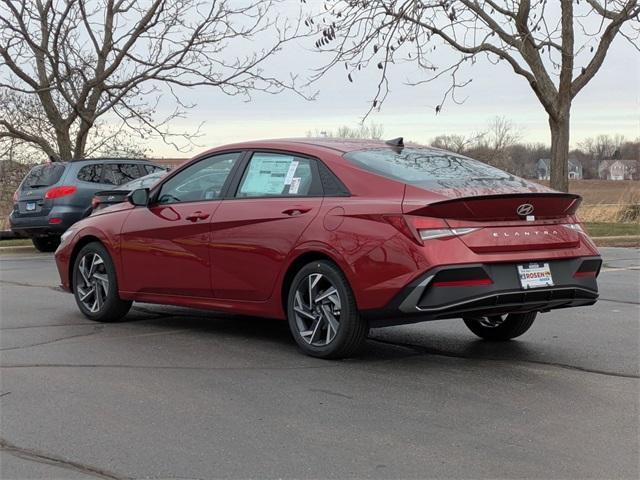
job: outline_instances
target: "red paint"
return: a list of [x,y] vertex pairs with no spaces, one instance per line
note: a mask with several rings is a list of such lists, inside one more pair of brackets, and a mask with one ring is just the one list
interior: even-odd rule
[[[69,273],[77,243],[91,236],[104,244],[113,257],[117,272],[120,297],[133,300],[211,309],[284,319],[282,303],[285,279],[291,265],[302,255],[317,255],[334,260],[348,280],[360,309],[384,308],[400,290],[430,269],[440,266],[500,262],[531,262],[599,255],[585,235],[560,225],[575,222],[573,215],[579,199],[573,196],[549,196],[550,189],[525,183],[519,191],[496,189],[490,192],[432,191],[417,188],[362,170],[342,157],[344,152],[364,148],[385,146],[379,142],[327,142],[306,140],[251,142],[216,148],[194,158],[193,163],[214,153],[252,149],[285,151],[318,158],[335,173],[352,194],[348,197],[228,199],[135,208],[126,202],[104,209],[74,225],[74,233],[57,249],[56,259],[64,288],[69,289]],[[472,233],[421,241],[417,230],[421,228],[465,228],[480,228]],[[523,202],[532,203],[541,216],[530,223],[519,218],[512,212]],[[179,173],[187,164],[169,173],[154,189]],[[471,193],[482,197],[462,198]],[[535,229],[552,233],[534,234]]]

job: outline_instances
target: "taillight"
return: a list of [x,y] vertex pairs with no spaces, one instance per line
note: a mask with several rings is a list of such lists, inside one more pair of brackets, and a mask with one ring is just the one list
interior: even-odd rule
[[438,218],[422,217],[412,217],[413,224],[421,240],[428,240],[463,235],[477,230],[480,228],[450,228],[448,224],[443,220]]
[[463,227],[451,228],[445,220],[440,218],[408,215],[385,215],[384,218],[389,223],[406,236],[416,242],[417,244],[422,245],[424,240],[428,240],[463,235],[480,229]]
[[19,196],[19,192],[20,191],[16,190],[13,195],[13,202],[16,203],[18,202]]
[[100,200],[96,197],[94,196],[92,199],[91,203],[92,209],[94,209],[95,210],[100,203]]
[[58,186],[60,187],[55,187],[47,191],[45,195],[45,199],[52,199],[59,198],[67,196],[74,194],[77,190],[77,186]]
[[571,223],[569,224],[562,224],[563,227],[568,228],[572,230],[576,231],[583,234],[587,234],[579,223]]

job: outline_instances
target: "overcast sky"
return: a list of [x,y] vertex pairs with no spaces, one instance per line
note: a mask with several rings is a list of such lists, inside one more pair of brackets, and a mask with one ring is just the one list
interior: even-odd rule
[[[197,103],[185,119],[174,122],[174,130],[195,130],[201,122],[205,122],[196,146],[187,153],[178,153],[175,149],[160,142],[152,142],[150,154],[157,156],[188,156],[210,147],[240,140],[305,136],[308,131],[335,129],[342,125],[357,126],[375,94],[378,71],[373,64],[370,69],[358,72],[352,84],[348,82],[344,68],[337,68],[312,87],[320,91],[315,101],[309,102],[290,92],[278,95],[256,94],[249,103],[234,97],[227,97],[215,89],[195,89],[184,93],[185,100]],[[547,116],[524,79],[514,74],[504,62],[497,66],[480,60],[467,74],[474,81],[458,95],[467,99],[461,106],[449,101],[439,115],[435,116],[435,108],[447,86],[446,81],[415,87],[406,85],[407,80],[418,80],[422,77],[414,65],[396,65],[392,72],[391,93],[379,112],[374,112],[367,121],[383,125],[386,138],[401,136],[424,144],[438,134],[468,134],[483,129],[493,116],[504,116],[520,128],[523,141],[550,143]],[[630,139],[640,137],[640,54],[625,40],[619,37],[614,42],[600,71],[574,101],[572,113],[572,146],[587,137],[601,134],[621,134]],[[269,63],[269,69],[285,77],[290,72],[298,73],[303,80],[311,74],[313,69],[322,63],[324,57],[313,50],[313,39],[292,43]],[[436,59],[446,60],[451,51],[442,46]],[[576,68],[580,67],[580,59],[576,59]]]

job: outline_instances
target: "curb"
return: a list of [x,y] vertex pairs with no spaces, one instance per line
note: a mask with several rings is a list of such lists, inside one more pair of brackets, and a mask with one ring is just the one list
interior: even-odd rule
[[591,237],[594,242],[597,246],[608,247],[627,247],[629,248],[640,247],[640,235],[628,235],[626,236],[619,236],[597,237]]
[[7,253],[22,253],[26,252],[39,253],[35,248],[35,247],[28,245],[24,246],[14,246],[0,247],[0,254]]

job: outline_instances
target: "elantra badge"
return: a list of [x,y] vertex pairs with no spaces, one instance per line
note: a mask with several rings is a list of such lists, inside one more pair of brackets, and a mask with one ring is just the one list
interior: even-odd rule
[[517,208],[516,212],[519,216],[524,217],[531,215],[534,211],[534,209],[533,205],[529,204],[522,204],[517,207]]

